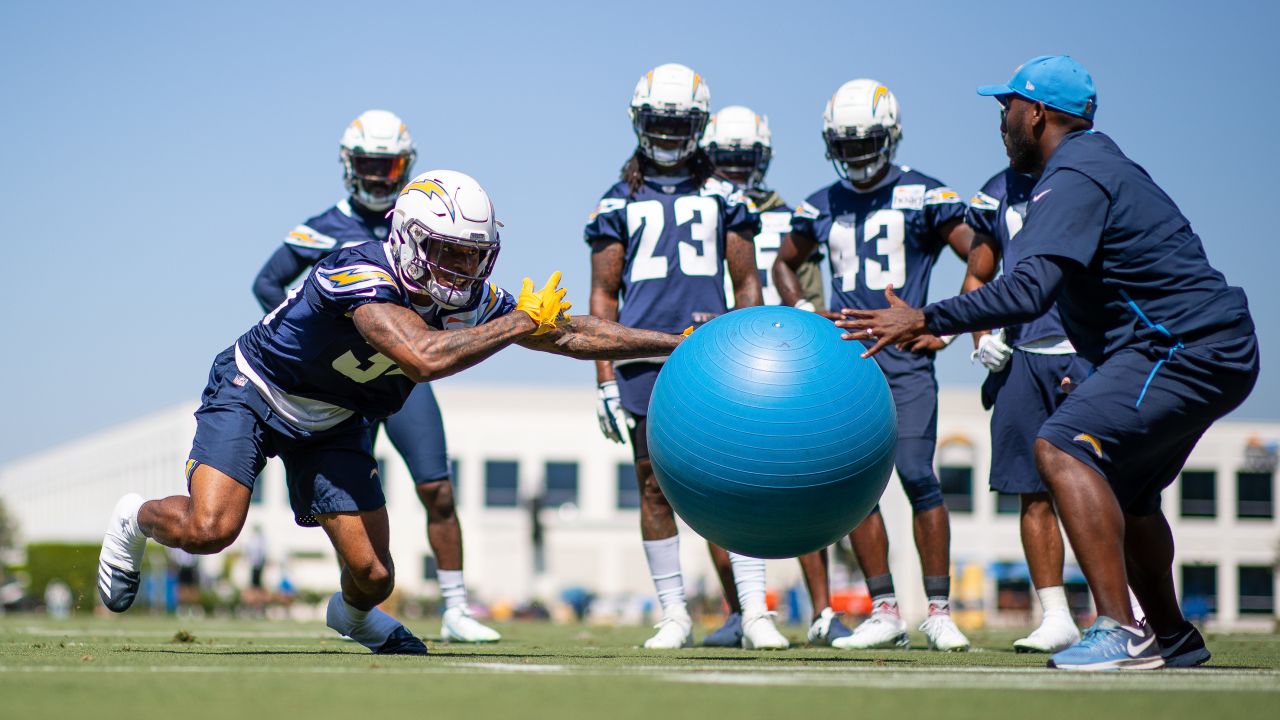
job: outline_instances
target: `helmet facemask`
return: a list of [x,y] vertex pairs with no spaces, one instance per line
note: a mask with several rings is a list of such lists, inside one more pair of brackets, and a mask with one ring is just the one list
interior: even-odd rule
[[478,232],[475,239],[456,238],[433,232],[418,220],[410,219],[397,232],[397,262],[402,280],[411,292],[428,296],[439,306],[446,309],[457,309],[466,307],[475,300],[479,291],[492,272],[500,247],[497,241],[487,243]]
[[694,153],[707,122],[708,114],[697,110],[660,111],[646,105],[633,110],[633,125],[642,153],[657,166],[665,168],[675,167]]
[[407,182],[416,154],[412,151],[396,154],[376,154],[343,148],[340,153],[344,171],[344,180],[348,190],[362,206],[375,211],[385,211],[392,206],[400,189]]
[[864,182],[874,177],[892,160],[900,134],[896,128],[890,129],[880,126],[873,126],[869,128],[846,127],[839,130],[831,129],[824,132],[828,160],[832,161],[841,177],[854,182]]
[[746,147],[740,145],[722,146],[714,142],[707,146],[707,154],[714,171],[720,176],[737,185],[741,185],[748,190],[756,190],[761,186],[771,160],[772,151],[770,147],[758,142]]

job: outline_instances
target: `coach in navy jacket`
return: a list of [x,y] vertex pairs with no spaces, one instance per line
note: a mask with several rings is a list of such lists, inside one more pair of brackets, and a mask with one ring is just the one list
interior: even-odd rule
[[[976,291],[915,309],[890,294],[891,308],[878,311],[845,310],[846,338],[875,338],[868,355],[927,333],[941,335],[996,327],[1037,318],[1057,302],[1069,340],[1097,369],[1039,429],[1035,457],[1092,591],[1100,619],[1083,642],[1052,657],[1050,666],[1080,669],[1200,664],[1210,656],[1200,637],[1181,615],[1172,580],[1173,540],[1160,507],[1160,494],[1177,476],[1198,439],[1212,423],[1239,405],[1251,392],[1260,368],[1257,344],[1245,294],[1208,263],[1202,243],[1172,200],[1107,136],[1092,129],[1097,100],[1089,73],[1067,56],[1041,56],[1023,65],[1008,84],[978,88],[1002,103],[1001,130],[1013,170],[1037,176],[1019,241],[1024,258],[1002,277]],[[1134,623],[1125,585],[1131,585],[1159,642]],[[1198,651],[1186,657],[1189,637]]]

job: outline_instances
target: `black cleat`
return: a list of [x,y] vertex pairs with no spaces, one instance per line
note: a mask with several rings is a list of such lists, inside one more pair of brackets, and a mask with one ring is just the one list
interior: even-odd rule
[[1158,638],[1161,655],[1165,662],[1165,667],[1172,668],[1186,668],[1195,667],[1203,664],[1211,658],[1211,653],[1207,648],[1202,635],[1191,623],[1186,623],[1184,630],[1175,637],[1167,641],[1163,638]]
[[408,631],[405,627],[401,626],[391,633],[387,640],[378,648],[374,650],[375,654],[398,655],[428,655],[428,648],[420,639]]

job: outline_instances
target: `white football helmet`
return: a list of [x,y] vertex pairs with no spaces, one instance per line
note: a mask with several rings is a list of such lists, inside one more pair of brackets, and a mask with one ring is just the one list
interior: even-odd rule
[[873,177],[892,161],[902,134],[898,104],[893,94],[882,83],[869,79],[857,79],[843,84],[828,101],[823,117],[823,133],[827,154],[841,176],[852,181],[864,181]]
[[380,110],[368,110],[358,117],[345,129],[340,142],[340,159],[344,172],[344,184],[353,197],[362,205],[374,211],[386,211],[396,199],[396,194],[409,176],[416,157],[416,151],[409,131],[400,118],[391,112]]
[[484,284],[490,275],[499,252],[499,228],[489,196],[473,178],[460,172],[447,170],[434,170],[416,176],[401,190],[394,207],[388,241],[391,255],[404,285],[412,292],[429,296],[441,308],[454,309],[467,307],[482,293]]
[[771,138],[767,116],[761,116],[745,106],[727,106],[711,116],[700,144],[704,148],[715,171],[735,184],[744,185],[748,190],[760,187],[772,157]]
[[709,115],[710,93],[708,86],[692,69],[680,64],[666,64],[657,67],[642,76],[635,88],[629,111],[641,152],[659,167],[674,167],[695,152]]

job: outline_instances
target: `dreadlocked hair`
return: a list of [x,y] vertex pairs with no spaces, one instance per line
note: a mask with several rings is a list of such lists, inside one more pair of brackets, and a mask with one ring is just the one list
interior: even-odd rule
[[[637,147],[621,169],[621,177],[628,184],[630,196],[634,198],[643,184],[646,174],[655,174],[659,169]],[[701,187],[712,174],[712,167],[708,156],[702,148],[697,148],[690,157],[683,169],[687,170],[697,186]]]

